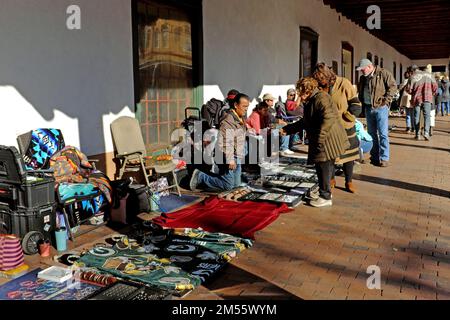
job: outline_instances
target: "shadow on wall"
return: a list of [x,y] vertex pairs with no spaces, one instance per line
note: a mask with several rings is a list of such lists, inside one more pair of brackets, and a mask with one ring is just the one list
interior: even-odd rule
[[[113,151],[112,139],[110,131],[110,123],[118,117],[125,115],[130,116],[134,116],[130,109],[126,106],[116,113],[102,114],[96,108],[92,108],[90,112],[77,114],[77,108],[74,108],[72,114],[77,116],[73,117],[55,108],[51,109],[47,107],[42,109],[40,105],[35,105],[25,98],[23,94],[16,88],[10,85],[0,86],[0,117],[1,121],[0,130],[0,145],[17,146],[16,136],[37,128],[56,128],[61,129],[65,139],[66,145],[72,145],[78,148],[88,155],[105,153]],[[90,141],[91,150],[85,150],[83,141]],[[97,149],[91,149],[94,144],[101,147]]]

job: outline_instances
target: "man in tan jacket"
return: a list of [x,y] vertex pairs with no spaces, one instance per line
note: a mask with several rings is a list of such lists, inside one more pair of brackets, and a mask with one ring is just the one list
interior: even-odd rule
[[391,72],[378,66],[374,66],[369,59],[362,59],[358,65],[357,70],[362,72],[358,87],[359,99],[362,103],[366,115],[368,131],[373,139],[373,147],[371,151],[371,161],[374,166],[387,167],[390,159],[389,130],[389,108],[394,96],[397,91],[397,87],[395,79]]
[[195,190],[200,187],[213,191],[218,191],[231,190],[237,187],[241,184],[241,163],[245,156],[245,149],[247,129],[244,118],[247,112],[248,107],[250,103],[250,98],[246,95],[241,93],[236,96],[232,109],[221,119],[219,129],[218,144],[219,158],[215,159],[215,163],[219,166],[219,174],[216,176],[209,175],[196,169],[193,173],[190,182],[190,189]]

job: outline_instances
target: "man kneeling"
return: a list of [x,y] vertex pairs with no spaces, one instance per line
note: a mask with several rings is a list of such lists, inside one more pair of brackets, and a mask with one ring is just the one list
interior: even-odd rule
[[218,165],[219,173],[215,176],[202,172],[196,169],[193,173],[190,182],[190,189],[193,191],[200,188],[218,192],[231,190],[237,187],[241,184],[241,164],[245,154],[245,150],[246,134],[247,130],[244,117],[246,115],[250,100],[248,96],[240,93],[236,96],[232,109],[221,119],[218,140],[218,149],[225,159],[225,163]]

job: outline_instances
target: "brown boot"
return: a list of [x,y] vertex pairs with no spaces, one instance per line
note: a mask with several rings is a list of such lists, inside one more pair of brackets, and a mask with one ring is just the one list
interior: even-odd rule
[[336,180],[335,179],[331,179],[330,182],[331,189],[335,188],[336,184]]
[[346,192],[347,191],[351,193],[356,193],[356,189],[352,182],[346,182],[345,185]]

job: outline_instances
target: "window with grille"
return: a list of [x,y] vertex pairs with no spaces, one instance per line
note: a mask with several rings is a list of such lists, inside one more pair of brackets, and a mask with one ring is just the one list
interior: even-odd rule
[[135,67],[137,87],[136,98],[138,105],[136,112],[136,116],[140,121],[144,139],[147,145],[158,143],[165,144],[170,142],[171,132],[180,125],[184,118],[184,111],[186,107],[192,106],[193,91],[194,85],[193,80],[192,23],[193,19],[189,11],[179,6],[167,4],[163,1],[137,0],[134,7],[134,26],[137,37],[137,49],[138,55]]

